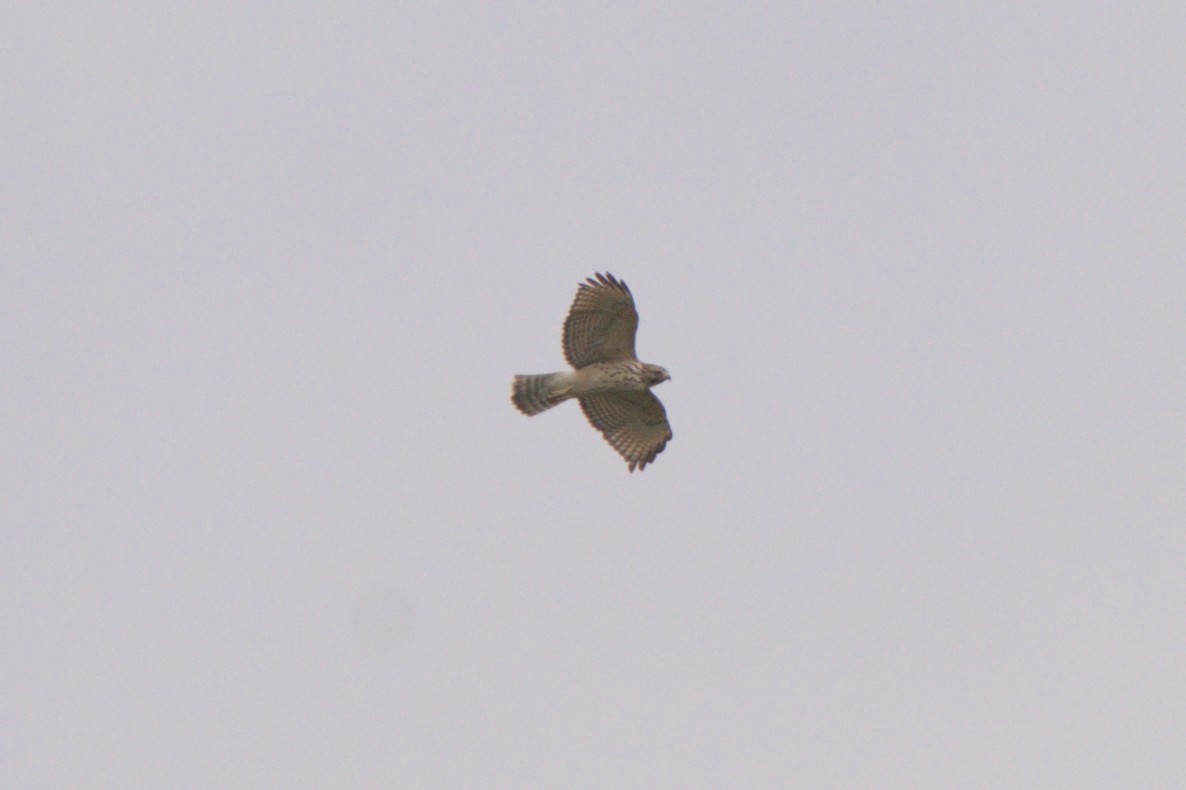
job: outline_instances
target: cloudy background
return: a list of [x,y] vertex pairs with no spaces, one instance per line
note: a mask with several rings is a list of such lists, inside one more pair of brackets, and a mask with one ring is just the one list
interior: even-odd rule
[[[710,787],[1097,788],[1186,786],[1186,16],[1175,3],[905,4],[460,4],[30,4],[8,11],[0,35],[0,420],[0,780],[7,787]],[[561,321],[580,279],[607,270],[630,283],[642,313],[639,354],[673,372],[660,388],[676,437],[652,467],[633,476],[572,404],[529,420],[508,404],[511,374],[559,369]]]

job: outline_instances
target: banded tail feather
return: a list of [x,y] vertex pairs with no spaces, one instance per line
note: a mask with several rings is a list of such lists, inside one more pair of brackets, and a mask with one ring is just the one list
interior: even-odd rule
[[529,416],[537,414],[557,405],[570,397],[570,388],[564,385],[569,374],[563,372],[559,373],[528,375],[515,375],[513,385],[512,400],[515,406],[524,414]]

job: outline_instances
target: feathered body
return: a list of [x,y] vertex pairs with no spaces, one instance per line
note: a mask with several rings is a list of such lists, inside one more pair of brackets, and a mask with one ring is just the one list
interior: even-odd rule
[[512,402],[524,414],[535,415],[572,398],[578,399],[588,420],[627,461],[630,471],[645,468],[664,448],[672,436],[663,404],[648,390],[671,377],[663,367],[639,361],[635,355],[634,342],[638,321],[632,295],[625,283],[608,274],[598,274],[580,285],[565,323],[563,345],[566,358],[574,369],[555,373],[514,376]]

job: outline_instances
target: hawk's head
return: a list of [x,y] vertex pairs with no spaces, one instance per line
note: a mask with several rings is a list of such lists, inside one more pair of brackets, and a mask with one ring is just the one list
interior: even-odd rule
[[644,364],[642,375],[644,381],[648,387],[652,387],[671,378],[667,370],[660,366],[651,364]]

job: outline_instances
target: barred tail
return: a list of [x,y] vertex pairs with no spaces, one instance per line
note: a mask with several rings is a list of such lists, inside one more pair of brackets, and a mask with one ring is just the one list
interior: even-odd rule
[[528,416],[540,413],[562,402],[570,397],[569,388],[564,385],[565,372],[533,375],[515,375],[513,385],[512,400],[517,409]]

